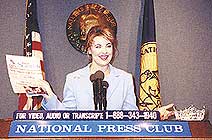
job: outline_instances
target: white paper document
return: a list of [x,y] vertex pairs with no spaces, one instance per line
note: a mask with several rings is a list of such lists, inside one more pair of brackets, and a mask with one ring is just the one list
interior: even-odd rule
[[10,80],[14,93],[26,93],[27,90],[28,92],[29,93],[38,94],[43,92],[41,87],[42,86],[39,86],[37,81],[43,79],[43,77],[40,63],[40,59],[39,59],[35,57],[31,57],[12,55],[6,55],[6,60],[8,72]]

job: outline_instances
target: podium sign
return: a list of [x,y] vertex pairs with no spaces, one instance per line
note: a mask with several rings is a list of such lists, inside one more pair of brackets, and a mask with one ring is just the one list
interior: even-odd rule
[[134,137],[138,136],[149,137],[153,136],[160,137],[191,137],[191,133],[189,127],[188,122],[168,121],[109,121],[93,120],[71,121],[38,121],[27,120],[23,121],[13,121],[11,124],[9,133],[8,137],[99,137]]
[[15,111],[13,116],[13,120],[10,126],[10,129],[8,137],[140,137],[138,136],[147,137],[151,136],[166,137],[191,137],[191,133],[189,127],[188,122],[172,121],[159,121],[160,112],[154,111],[123,111],[119,110],[107,111],[60,111],[56,110],[52,111],[43,111]]

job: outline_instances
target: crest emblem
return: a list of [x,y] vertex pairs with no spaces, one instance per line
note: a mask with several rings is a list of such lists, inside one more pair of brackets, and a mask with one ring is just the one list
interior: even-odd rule
[[117,24],[115,19],[111,12],[103,6],[98,4],[90,3],[92,4],[86,4],[79,7],[74,10],[70,15],[67,21],[66,28],[66,34],[69,41],[72,46],[77,50],[84,54],[87,54],[85,46],[87,34],[91,28],[98,25],[102,25],[107,26],[112,29],[115,33],[116,35],[117,31]]

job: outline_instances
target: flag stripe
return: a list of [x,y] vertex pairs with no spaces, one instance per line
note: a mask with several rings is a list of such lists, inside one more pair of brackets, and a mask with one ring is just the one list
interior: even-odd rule
[[[40,62],[42,72],[44,72],[45,74],[44,63],[41,59]],[[44,79],[45,79],[45,78],[44,77]]]
[[38,59],[43,60],[43,53],[40,51],[36,50],[32,50],[32,56],[35,57],[40,58]]
[[32,41],[41,42],[41,40],[40,33],[38,32],[32,31]]
[[19,96],[18,109],[19,110],[24,110],[25,105],[26,106],[28,98],[27,97],[25,93],[20,93]]
[[41,42],[39,42],[33,41],[32,44],[32,50],[35,50],[42,51],[42,49]]

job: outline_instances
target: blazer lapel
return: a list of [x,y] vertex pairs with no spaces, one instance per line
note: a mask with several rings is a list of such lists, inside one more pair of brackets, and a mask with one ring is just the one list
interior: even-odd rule
[[118,86],[119,82],[119,77],[120,75],[116,69],[116,68],[111,65],[110,66],[110,74],[108,78],[106,78],[106,80],[109,84],[108,91],[107,90],[107,95],[108,97],[107,96],[108,99],[113,95],[114,91]]
[[[90,80],[90,75],[89,68],[90,64],[89,63],[86,67],[82,68],[80,72],[79,73],[79,77],[88,82],[84,85],[81,85],[87,87],[86,89],[89,91],[87,91],[89,95],[90,96],[93,98],[93,89],[92,85],[93,86],[91,81]],[[90,88],[91,86],[92,88]]]

